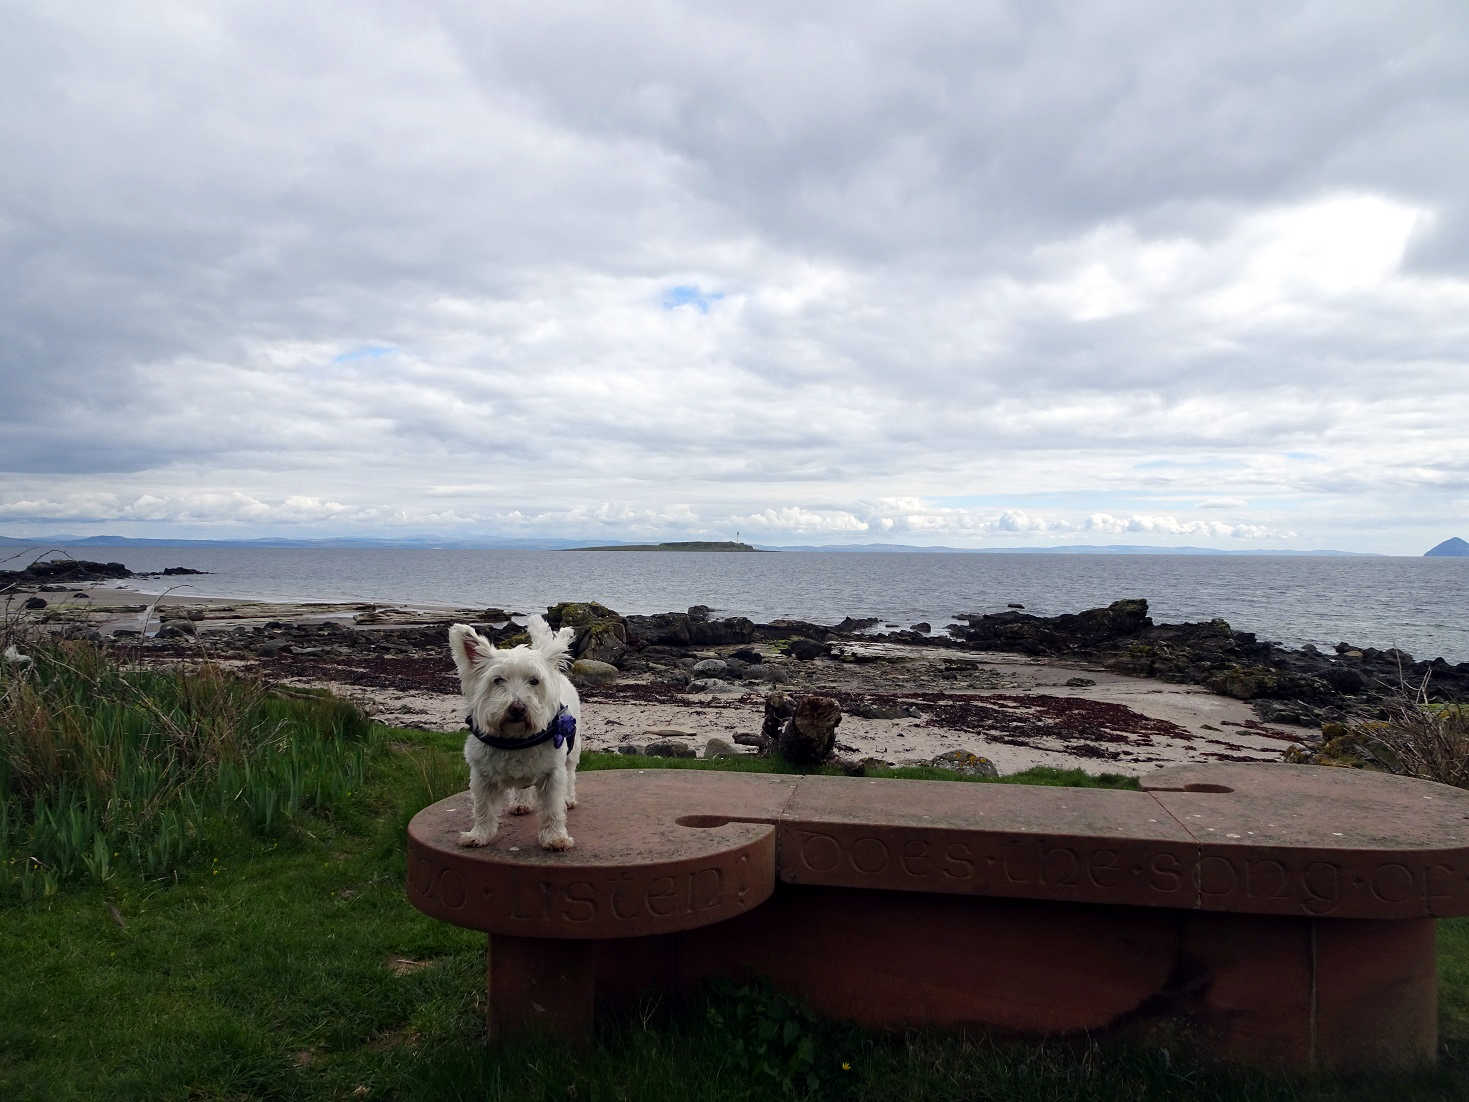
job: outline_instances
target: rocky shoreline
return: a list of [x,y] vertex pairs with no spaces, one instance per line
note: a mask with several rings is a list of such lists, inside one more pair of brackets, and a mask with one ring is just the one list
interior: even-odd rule
[[[1045,763],[1135,772],[1187,760],[1279,761],[1287,750],[1306,751],[1319,742],[1322,725],[1376,718],[1406,683],[1440,700],[1469,700],[1469,663],[1423,662],[1401,653],[1340,644],[1333,653],[1287,649],[1219,621],[1155,625],[1144,600],[1132,599],[1076,614],[1040,618],[1020,611],[958,617],[946,636],[913,629],[875,633],[876,621],[846,619],[837,625],[717,617],[705,606],[651,615],[624,615],[594,603],[564,603],[545,610],[551,625],[577,628],[575,673],[589,704],[588,745],[632,752],[671,743],[675,752],[698,752],[711,739],[747,746],[759,740],[769,693],[821,693],[841,703],[838,751],[906,764],[954,753],[989,757],[1006,770]],[[91,588],[27,613],[45,630],[93,637],[135,660],[217,660],[273,680],[330,686],[394,724],[455,731],[460,724],[457,684],[444,641],[449,622],[469,622],[494,641],[509,645],[522,633],[523,614],[500,609],[410,609],[360,605],[267,605],[169,596],[152,601],[116,588]],[[54,584],[42,575],[24,584],[35,588]],[[121,564],[76,564],[84,569]]]

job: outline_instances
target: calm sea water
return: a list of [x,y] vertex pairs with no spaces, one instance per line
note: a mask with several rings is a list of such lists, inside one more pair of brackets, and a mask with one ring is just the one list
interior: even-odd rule
[[[758,554],[491,550],[279,549],[180,546],[70,549],[75,558],[118,560],[137,572],[181,565],[213,572],[207,576],[183,578],[193,595],[292,600],[354,601],[535,611],[562,600],[595,600],[626,614],[681,610],[696,603],[761,622],[784,616],[829,623],[850,615],[906,626],[926,620],[939,630],[958,613],[1000,611],[1013,601],[1040,615],[1081,611],[1124,597],[1146,597],[1155,622],[1226,619],[1235,627],[1292,646],[1330,646],[1341,640],[1377,647],[1396,646],[1421,658],[1441,655],[1451,661],[1469,661],[1469,559],[1107,555],[787,552]],[[143,591],[161,591],[162,580],[130,583]]]

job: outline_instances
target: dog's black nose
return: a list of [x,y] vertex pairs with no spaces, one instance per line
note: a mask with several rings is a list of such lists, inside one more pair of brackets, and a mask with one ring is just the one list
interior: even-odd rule
[[527,714],[525,706],[518,702],[508,705],[506,712],[507,718],[518,721],[523,721]]

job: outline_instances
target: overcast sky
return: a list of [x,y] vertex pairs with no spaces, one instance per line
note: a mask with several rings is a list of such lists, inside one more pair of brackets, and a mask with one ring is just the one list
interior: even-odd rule
[[93,533],[203,537],[419,534],[745,540],[760,543],[898,542],[997,547],[1106,542],[1415,553],[1469,528],[1469,4],[1443,3],[763,3],[362,3],[0,3],[0,534]]

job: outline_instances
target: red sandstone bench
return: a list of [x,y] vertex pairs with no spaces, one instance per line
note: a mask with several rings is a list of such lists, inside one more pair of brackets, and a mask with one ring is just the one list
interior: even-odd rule
[[412,905],[435,917],[490,933],[487,975],[490,1035],[523,1028],[590,1029],[595,999],[682,988],[712,977],[764,976],[828,1014],[872,1025],[977,1025],[1043,1033],[1095,1030],[1158,1014],[1190,1022],[1214,1053],[1247,1062],[1336,1069],[1431,1063],[1438,1039],[1433,919],[1469,913],[1469,792],[1391,776],[1305,766],[1208,766],[1169,768],[1146,778],[1144,792],[660,770],[590,772],[579,778],[580,806],[571,813],[576,849],[552,854],[536,846],[533,816],[507,820],[490,848],[465,850],[454,842],[470,817],[467,792],[426,808],[409,823],[407,888]]

